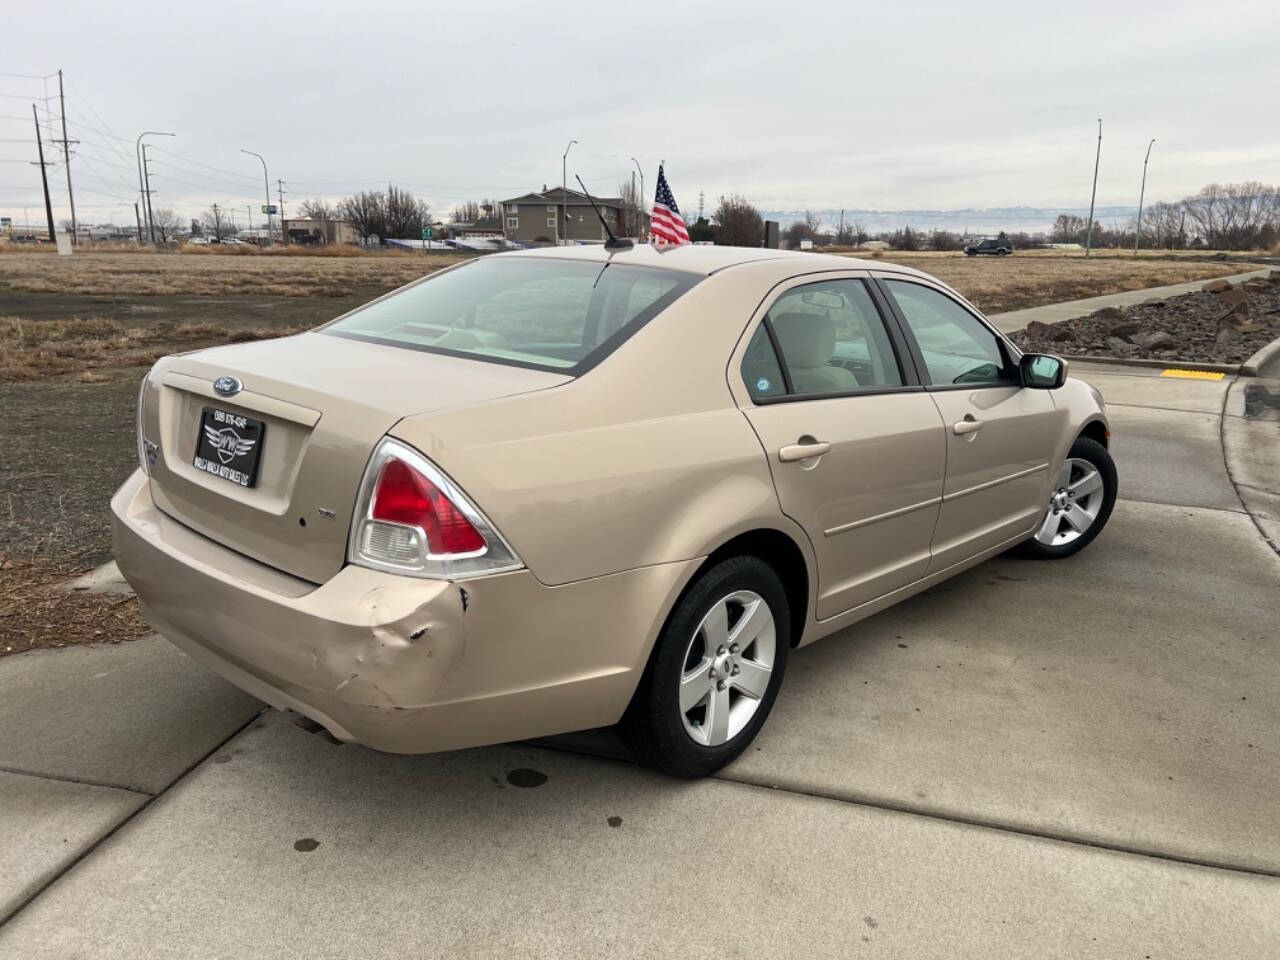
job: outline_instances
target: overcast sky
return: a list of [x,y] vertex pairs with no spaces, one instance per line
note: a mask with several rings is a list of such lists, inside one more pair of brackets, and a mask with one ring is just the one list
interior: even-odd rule
[[[1280,133],[1274,98],[1280,87],[1280,2],[1078,0],[1060,4],[748,2],[645,4],[527,2],[413,3],[262,2],[124,3],[3,0],[0,77],[0,215],[43,217],[29,100],[56,93],[56,82],[30,78],[65,70],[70,138],[81,140],[71,165],[80,219],[131,221],[137,192],[134,139],[143,129],[175,131],[176,138],[154,138],[153,202],[191,216],[213,203],[262,204],[262,167],[240,147],[264,154],[272,177],[286,180],[286,208],[305,196],[334,196],[395,181],[429,200],[438,214],[460,199],[504,198],[559,182],[564,145],[576,138],[567,166],[595,191],[612,194],[639,158],[650,195],[660,157],[682,210],[695,212],[700,189],[712,209],[717,195],[739,191],[764,209],[1088,206],[1098,117],[1104,118],[1098,204],[1136,204],[1144,149],[1154,136],[1147,198],[1176,199],[1213,180],[1280,180]],[[56,218],[65,217],[65,175],[51,169]]]

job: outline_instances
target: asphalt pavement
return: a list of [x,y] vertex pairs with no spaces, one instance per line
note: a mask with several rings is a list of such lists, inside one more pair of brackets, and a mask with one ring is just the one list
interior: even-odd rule
[[1280,525],[1280,382],[1162,378],[1160,371],[1080,365],[1073,372],[1096,384],[1110,403],[1121,496],[1108,529],[1080,556],[1053,564],[999,557],[795,655],[769,725],[746,755],[712,780],[678,783],[626,761],[610,731],[431,756],[397,757],[324,741],[198,668],[163,640],[22,654],[0,665],[0,957],[714,957],[1275,957],[1280,949],[1280,558],[1267,539]]

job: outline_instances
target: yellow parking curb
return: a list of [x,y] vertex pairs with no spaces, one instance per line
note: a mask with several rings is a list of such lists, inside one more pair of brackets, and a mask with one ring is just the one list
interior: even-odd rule
[[1192,370],[1173,368],[1162,370],[1160,376],[1164,377],[1205,380],[1220,380],[1224,378],[1225,374],[1220,371],[1212,371]]

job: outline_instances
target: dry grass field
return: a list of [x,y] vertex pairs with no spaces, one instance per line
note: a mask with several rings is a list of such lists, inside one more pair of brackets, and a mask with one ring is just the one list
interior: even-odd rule
[[985,313],[992,314],[1034,306],[1234,274],[1253,269],[1251,264],[1237,260],[1218,261],[1205,257],[1148,255],[1134,259],[1131,253],[1118,255],[1110,250],[1086,259],[1080,254],[1061,254],[1054,252],[1021,252],[1009,257],[968,257],[961,253],[903,252],[890,251],[875,260],[900,264],[927,272],[955,288]]

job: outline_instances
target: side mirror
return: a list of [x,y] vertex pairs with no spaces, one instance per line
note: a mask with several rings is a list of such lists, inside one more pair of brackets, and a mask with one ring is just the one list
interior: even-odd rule
[[1047,354],[1024,354],[1020,361],[1021,382],[1024,387],[1038,389],[1057,389],[1064,384],[1068,370],[1068,362],[1059,357]]

